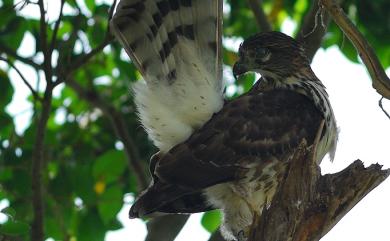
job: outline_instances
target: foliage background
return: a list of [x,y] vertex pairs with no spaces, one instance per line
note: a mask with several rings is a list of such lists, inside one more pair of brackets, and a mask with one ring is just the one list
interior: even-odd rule
[[[12,240],[30,240],[35,208],[32,204],[37,197],[32,188],[38,177],[42,188],[40,195],[44,210],[42,214],[44,237],[56,240],[76,240],[80,241],[103,240],[107,231],[120,229],[123,225],[115,218],[128,194],[135,197],[147,184],[149,178],[147,168],[149,158],[156,150],[138,123],[130,85],[141,77],[117,42],[113,40],[108,31],[108,20],[112,1],[70,0],[63,1],[63,14],[58,22],[60,0],[57,5],[43,4],[50,17],[52,12],[56,13],[54,18],[46,17],[46,36],[42,34],[42,22],[39,18],[39,4],[31,1],[28,6],[29,11],[37,11],[32,14],[25,14],[24,1],[1,0],[0,5],[0,145],[0,200],[8,200],[9,206],[1,211],[5,220],[0,225],[0,237]],[[375,49],[384,68],[390,67],[390,52],[388,34],[390,30],[390,1],[346,0],[341,2],[344,9]],[[265,27],[256,23],[249,1],[225,0],[224,33],[225,43],[229,41],[239,41]],[[299,34],[305,22],[304,18],[318,1],[300,0],[263,0],[261,5],[273,29],[278,30],[287,17],[296,23],[295,35]],[[350,61],[359,62],[355,49],[334,23],[330,23],[321,45],[325,48],[336,45]],[[15,91],[11,76],[18,76],[15,67],[27,70],[21,73],[34,91],[29,96],[30,107],[26,110],[9,109],[9,105],[15,96]],[[173,240],[185,222],[186,216],[174,216],[155,220],[148,223],[149,240],[153,240],[153,233],[158,233],[156,226],[161,227],[166,235],[165,240]],[[255,80],[252,74],[235,82],[230,80],[227,84],[237,86],[229,98],[246,91]],[[206,230],[213,232],[219,227],[219,212],[210,212],[203,215],[202,224]],[[236,59],[235,54],[229,46],[225,46],[224,61],[227,73]],[[46,111],[48,115],[44,139],[39,134],[38,127]],[[43,140],[39,169],[42,175],[36,175],[37,144]],[[16,122],[17,117],[27,112],[31,114],[22,124],[26,128],[21,130]],[[28,40],[28,44],[21,50],[21,44]],[[18,81],[23,81],[19,76]]]

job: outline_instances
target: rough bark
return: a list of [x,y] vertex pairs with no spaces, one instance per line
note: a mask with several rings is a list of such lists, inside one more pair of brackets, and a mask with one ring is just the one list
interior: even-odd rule
[[357,160],[343,170],[337,173],[324,175],[322,176],[319,167],[314,160],[313,155],[314,151],[303,142],[297,150],[291,161],[284,178],[280,184],[271,204],[267,209],[265,209],[260,217],[256,217],[252,226],[249,241],[278,241],[282,240],[297,241],[317,241],[335,226],[341,219],[345,215],[366,195],[389,176],[390,170],[382,170],[380,164],[374,164],[366,168],[360,160]]

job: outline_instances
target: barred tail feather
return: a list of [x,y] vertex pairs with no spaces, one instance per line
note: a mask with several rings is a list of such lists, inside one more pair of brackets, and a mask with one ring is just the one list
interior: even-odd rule
[[116,12],[111,22],[111,26],[115,35],[123,46],[130,57],[143,76],[145,81],[138,83],[134,86],[135,98],[142,123],[155,143],[162,151],[166,151],[176,144],[185,140],[196,129],[205,123],[215,112],[219,111],[223,104],[222,95],[221,64],[220,51],[221,43],[221,18],[222,0],[122,0],[118,5]]

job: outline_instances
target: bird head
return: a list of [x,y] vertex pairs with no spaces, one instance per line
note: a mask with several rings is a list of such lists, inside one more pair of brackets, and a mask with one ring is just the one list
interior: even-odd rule
[[249,71],[256,72],[262,75],[262,77],[283,78],[288,77],[293,73],[295,73],[303,67],[309,66],[309,61],[305,55],[303,47],[293,38],[280,32],[264,32],[252,36],[247,39],[240,45],[239,52],[239,58],[233,67],[233,74],[235,78]]

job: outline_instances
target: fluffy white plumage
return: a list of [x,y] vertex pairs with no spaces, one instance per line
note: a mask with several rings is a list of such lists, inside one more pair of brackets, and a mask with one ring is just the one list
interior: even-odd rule
[[[184,141],[192,134],[194,130],[202,126],[214,113],[219,111],[223,105],[222,90],[216,85],[219,81],[209,72],[189,41],[179,37],[178,43],[174,49],[174,55],[183,57],[176,60],[177,78],[172,84],[165,81],[147,81],[137,82],[134,86],[134,90],[135,98],[141,121],[154,143],[162,152],[166,152],[175,145]],[[152,83],[148,85],[147,82]]]

